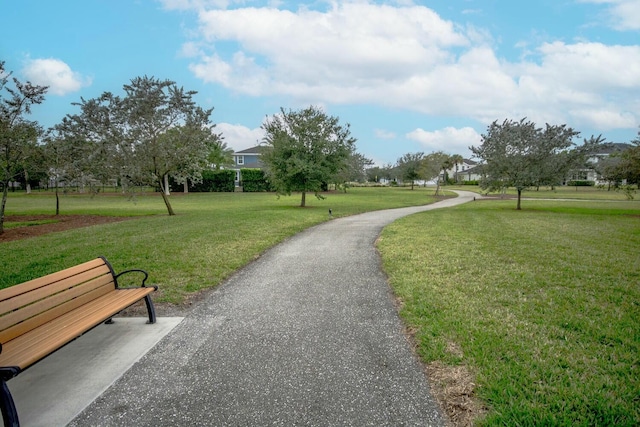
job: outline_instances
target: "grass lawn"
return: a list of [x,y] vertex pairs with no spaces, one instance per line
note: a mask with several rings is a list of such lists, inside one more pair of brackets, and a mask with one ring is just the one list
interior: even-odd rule
[[[628,198],[625,192],[620,190],[593,187],[589,186],[579,187],[559,186],[561,187],[541,187],[538,189],[527,189],[522,191],[522,198],[547,199],[572,199],[593,200],[626,201]],[[465,186],[460,185],[456,186],[448,186],[442,187],[446,190],[453,189],[472,191],[485,194],[485,191],[476,186]],[[511,197],[517,196],[517,191],[513,188],[509,188],[505,193],[506,196]],[[635,200],[640,200],[640,191],[636,190],[631,193]],[[499,191],[487,194],[490,196],[500,196]]]
[[[525,200],[522,211],[515,211],[515,200],[480,200],[451,209],[431,211],[402,219],[384,229],[378,244],[391,283],[401,302],[401,315],[415,335],[419,353],[429,368],[436,364],[470,373],[466,384],[484,408],[483,425],[640,425],[640,201],[627,201],[623,194],[591,189],[595,193],[581,194],[582,187],[574,199],[604,199],[596,201],[575,200],[571,201]],[[330,193],[325,201],[307,197],[308,208],[298,208],[300,195],[278,198],[271,194],[235,193],[172,195],[171,200],[177,215],[169,218],[159,195],[142,195],[133,199],[111,195],[68,195],[61,197],[61,214],[136,216],[133,220],[71,230],[28,239],[0,243],[0,289],[103,255],[119,270],[142,267],[150,272],[150,282],[161,287],[154,301],[180,303],[192,293],[215,286],[271,246],[304,229],[329,219],[328,208],[335,217],[379,209],[433,203],[433,188],[351,188],[347,194]],[[10,194],[6,215],[54,214],[55,200],[51,194]],[[543,198],[567,199],[570,188],[547,193]]]
[[516,211],[514,200],[475,201],[452,209],[431,211],[404,218],[385,228],[378,243],[391,284],[401,302],[401,315],[415,333],[419,354],[428,365],[439,363],[451,367],[464,367],[471,375],[474,393],[487,412],[477,422],[481,425],[640,425],[640,201],[557,201],[535,200],[523,202],[523,211]]
[[[261,254],[264,250],[304,229],[329,219],[328,210],[332,209],[334,218],[371,210],[431,203],[433,190],[397,188],[352,188],[346,193],[329,193],[323,201],[307,195],[307,208],[299,208],[300,195],[277,198],[274,194],[260,193],[193,193],[186,195],[178,193],[171,196],[171,202],[177,215],[169,217],[160,196],[147,194],[132,198],[120,195],[61,195],[61,214],[83,214],[121,216],[137,216],[134,220],[83,228],[45,235],[40,237],[0,243],[0,289],[104,255],[118,271],[131,268],[142,268],[150,273],[150,283],[159,285],[159,292],[153,297],[156,302],[182,303],[188,294],[204,289],[214,287],[236,270]],[[35,192],[31,194],[10,193],[6,215],[55,214],[55,197],[51,194]]]

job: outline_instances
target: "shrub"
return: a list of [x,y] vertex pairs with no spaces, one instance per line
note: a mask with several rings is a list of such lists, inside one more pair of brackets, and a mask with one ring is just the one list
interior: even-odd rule
[[191,186],[189,191],[200,192],[235,192],[235,171],[231,170],[206,170],[202,172],[202,182]]
[[595,184],[595,182],[594,181],[586,180],[572,180],[567,183],[568,186],[594,186]]
[[254,168],[242,168],[241,171],[241,180],[244,193],[245,192],[260,192],[271,191],[271,186],[267,179],[265,174],[263,170]]
[[211,185],[209,191],[216,192],[235,192],[235,170],[220,170],[218,171],[212,171],[211,178]]

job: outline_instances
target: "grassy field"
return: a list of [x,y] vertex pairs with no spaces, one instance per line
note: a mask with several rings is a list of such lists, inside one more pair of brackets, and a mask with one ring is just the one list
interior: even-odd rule
[[[598,199],[564,201],[526,200],[521,211],[515,211],[515,200],[480,200],[451,209],[433,211],[404,218],[385,229],[378,244],[394,290],[401,301],[401,315],[415,335],[419,353],[428,366],[435,363],[469,372],[467,384],[484,409],[480,425],[640,425],[640,201],[626,201],[623,194],[591,189],[584,193],[573,189],[541,190],[539,199]],[[213,287],[269,247],[310,226],[328,220],[328,208],[338,217],[371,210],[431,203],[434,188],[353,188],[346,194],[330,193],[325,201],[307,197],[309,208],[298,208],[299,196],[277,198],[271,194],[238,193],[173,195],[171,199],[178,216],[169,217],[159,196],[145,195],[131,199],[112,195],[89,196],[69,195],[62,197],[61,213],[135,216],[133,220],[67,231],[24,240],[0,243],[0,287],[6,287],[104,254],[119,272],[127,268],[143,268],[151,272],[150,282],[161,286],[155,301],[179,303],[194,292]],[[53,214],[56,203],[51,195],[37,194],[11,194],[7,206],[7,215]]]
[[[541,187],[538,189],[527,189],[522,191],[522,198],[546,199],[545,198],[553,199],[604,200],[614,201],[615,200],[624,201],[628,200],[626,193],[620,190],[592,187],[589,186],[579,187],[560,186],[562,187]],[[445,189],[455,189],[473,191],[484,194],[486,192],[477,186],[446,186]],[[510,187],[505,193],[506,196],[512,197],[517,195],[517,191]],[[636,190],[631,193],[635,200],[640,200],[640,191]],[[500,196],[500,193],[489,193],[490,196]]]
[[[324,200],[318,200],[312,195],[307,197],[308,208],[299,208],[300,196],[282,197],[264,193],[194,193],[186,195],[177,192],[170,198],[177,215],[169,217],[159,195],[143,195],[132,198],[121,195],[66,195],[61,197],[61,214],[91,214],[118,216],[136,216],[133,220],[72,230],[24,240],[0,243],[0,289],[104,255],[110,260],[117,271],[132,268],[142,268],[150,272],[150,282],[159,285],[160,289],[154,300],[161,302],[181,303],[188,294],[217,285],[230,274],[256,257],[266,249],[301,230],[329,219],[328,210],[332,209],[334,218],[372,210],[430,203],[434,200],[426,189],[411,190],[403,188],[352,188],[346,193],[329,193]],[[55,197],[51,194],[35,192],[31,194],[10,193],[6,215],[55,214]]]
[[479,425],[582,425],[587,426],[640,425],[640,201],[525,201],[522,211],[516,211],[513,200],[475,201],[452,209],[431,211],[401,219],[385,229],[378,244],[386,271],[402,306],[401,315],[416,334],[419,354],[427,364],[442,363],[450,367],[463,367],[471,374],[474,392],[486,411]]

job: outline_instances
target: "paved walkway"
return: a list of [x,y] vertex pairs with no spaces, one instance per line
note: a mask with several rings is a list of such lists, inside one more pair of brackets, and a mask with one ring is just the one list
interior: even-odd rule
[[305,231],[268,251],[214,291],[162,340],[72,422],[72,426],[350,426],[440,426],[445,422],[431,396],[425,376],[404,335],[374,243],[384,226],[405,215],[436,208],[452,206],[472,200],[474,193],[460,191],[460,197],[425,206],[375,212],[333,220]]

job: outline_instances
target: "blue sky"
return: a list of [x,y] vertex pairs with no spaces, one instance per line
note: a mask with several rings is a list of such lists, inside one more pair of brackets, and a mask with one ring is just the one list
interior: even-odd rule
[[228,146],[238,151],[256,145],[263,135],[260,127],[266,116],[277,113],[280,108],[298,109],[317,104],[350,126],[359,151],[379,164],[393,163],[405,153],[441,151],[470,157],[469,145],[479,145],[481,136],[493,120],[529,118],[538,124],[566,124],[581,132],[581,139],[601,134],[610,142],[628,142],[637,136],[640,124],[640,0],[557,0],[311,1],[307,2],[232,0],[0,0],[0,59],[19,79],[50,86],[45,102],[35,108],[32,117],[46,127],[56,125],[66,114],[78,112],[71,103],[97,96],[106,91],[122,94],[122,86],[138,75],[173,80],[186,89],[199,91],[195,100],[204,108],[214,107],[212,119]]

